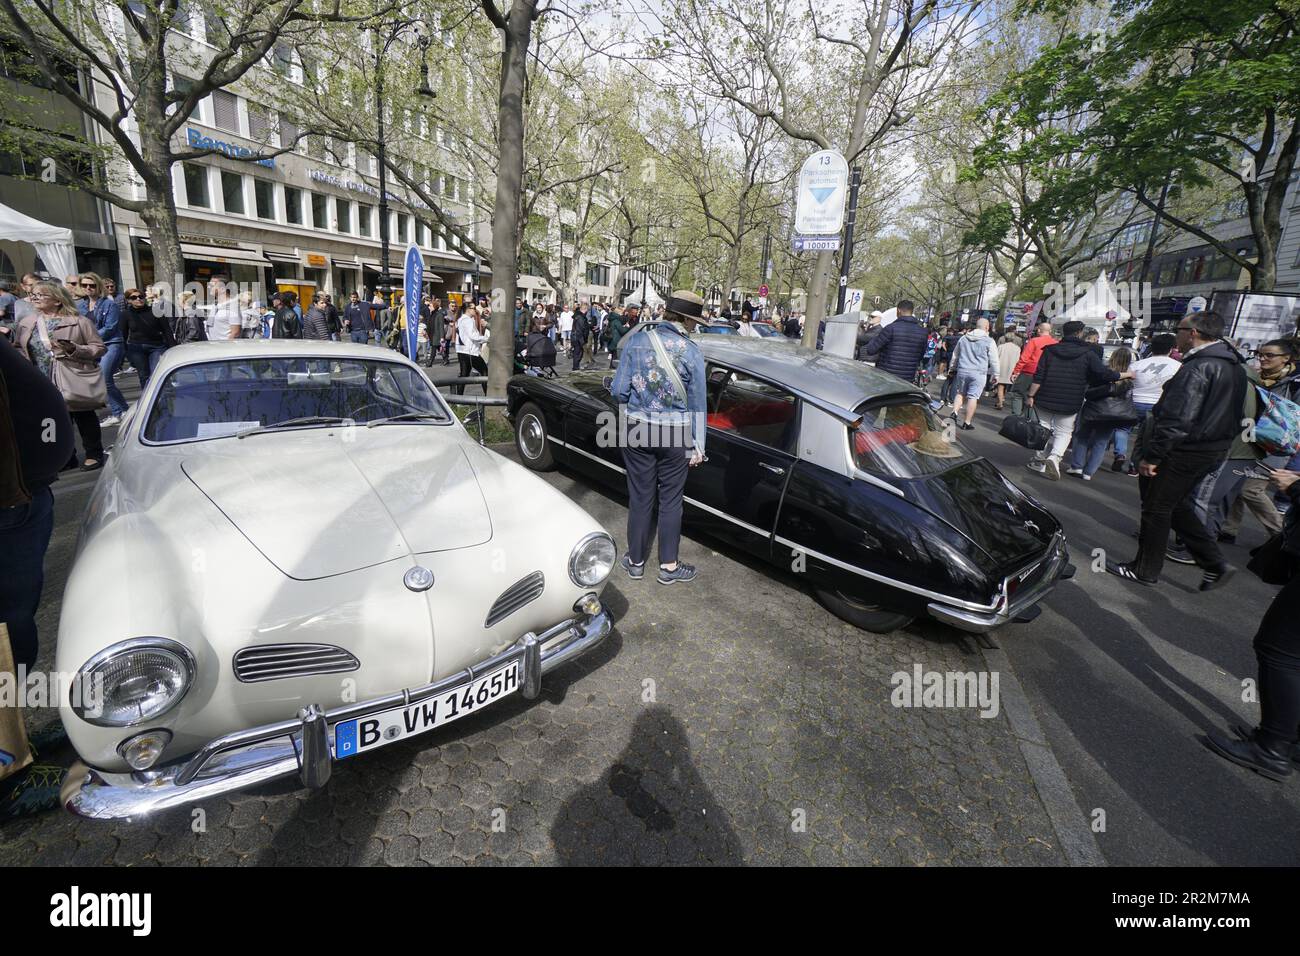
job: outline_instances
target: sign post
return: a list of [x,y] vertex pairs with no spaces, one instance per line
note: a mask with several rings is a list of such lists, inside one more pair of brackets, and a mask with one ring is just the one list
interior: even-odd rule
[[833,150],[821,150],[809,157],[801,168],[798,180],[794,233],[792,245],[794,251],[834,251],[840,248],[840,234],[844,221],[844,213],[848,190],[849,171],[847,163],[841,154]]
[[853,169],[847,222],[845,226],[845,233],[844,252],[841,258],[841,270],[839,282],[837,313],[845,312],[845,300],[850,267],[854,245],[854,235],[861,173],[860,166]]
[[418,332],[421,316],[422,294],[423,260],[417,245],[413,241],[406,250],[404,268],[404,305],[406,320],[406,335],[407,355],[413,362],[418,360]]

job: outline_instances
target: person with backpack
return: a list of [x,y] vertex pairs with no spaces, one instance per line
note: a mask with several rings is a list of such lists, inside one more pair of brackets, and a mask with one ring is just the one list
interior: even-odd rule
[[[1278,534],[1282,528],[1282,517],[1268,491],[1269,471],[1285,468],[1289,456],[1273,452],[1258,440],[1258,435],[1241,434],[1235,441],[1226,466],[1212,494],[1209,526],[1221,543],[1234,543],[1247,506],[1269,534]],[[1255,354],[1259,364],[1259,373],[1247,368],[1252,384],[1274,396],[1292,403],[1300,403],[1300,373],[1297,369],[1300,347],[1296,339],[1274,339],[1261,345]],[[1243,419],[1257,420],[1265,410],[1255,386],[1248,390]]]
[[[1099,469],[1111,439],[1120,430],[1131,427],[1138,417],[1132,395],[1133,383],[1128,379],[1089,388],[1085,395],[1085,403],[1079,417],[1079,426],[1074,436],[1071,466],[1065,472],[1089,482]],[[1130,370],[1134,357],[1130,350],[1121,347],[1113,353],[1108,363],[1110,369],[1121,373]]]
[[[1186,356],[1177,374],[1166,385],[1159,403],[1153,408],[1143,440],[1138,468],[1142,507],[1138,554],[1128,562],[1105,561],[1105,571],[1123,579],[1148,586],[1157,584],[1173,528],[1203,573],[1200,590],[1207,591],[1221,586],[1236,570],[1226,563],[1215,539],[1196,514],[1193,492],[1199,482],[1222,464],[1240,430],[1248,383],[1243,357],[1223,340],[1224,322],[1217,313],[1209,311],[1185,315],[1177,327],[1178,345]],[[1065,345],[1064,341],[1046,354],[1055,355]]]
[[1051,440],[1025,465],[1029,470],[1055,480],[1060,478],[1060,463],[1070,442],[1079,412],[1084,403],[1088,388],[1112,383],[1122,378],[1131,379],[1135,376],[1131,370],[1121,373],[1106,366],[1094,348],[1082,340],[1086,325],[1081,321],[1073,320],[1064,324],[1062,340],[1042,350],[1026,399],[1028,406],[1034,409],[1043,425],[1051,429]]

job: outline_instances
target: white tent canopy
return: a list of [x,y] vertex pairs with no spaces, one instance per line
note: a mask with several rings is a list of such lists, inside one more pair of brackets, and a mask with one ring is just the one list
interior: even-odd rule
[[[1096,281],[1090,284],[1086,293],[1064,312],[1057,323],[1078,320],[1101,331],[1104,337],[1113,332],[1116,326],[1130,319],[1130,313],[1118,300],[1104,272],[1100,272]],[[1112,322],[1108,320],[1107,314],[1112,311],[1116,313],[1116,319]]]
[[49,225],[8,207],[0,204],[0,238],[28,243],[34,246],[46,268],[57,280],[77,271],[72,230]]
[[[645,306],[656,308],[661,304],[666,304],[666,300],[659,294],[652,280],[647,282],[639,270],[629,270],[628,277],[635,280],[634,290],[627,298],[623,304]],[[644,287],[646,302],[641,301]]]

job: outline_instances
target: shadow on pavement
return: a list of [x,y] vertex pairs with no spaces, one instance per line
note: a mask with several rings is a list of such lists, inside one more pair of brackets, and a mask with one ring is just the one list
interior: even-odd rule
[[558,862],[565,865],[676,864],[742,865],[742,848],[724,809],[716,802],[693,763],[685,728],[665,706],[653,706],[637,718],[627,747],[598,781],[577,791],[558,811],[551,832]]

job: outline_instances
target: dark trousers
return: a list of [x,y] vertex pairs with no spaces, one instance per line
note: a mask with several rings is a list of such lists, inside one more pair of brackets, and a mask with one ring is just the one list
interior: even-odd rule
[[586,344],[586,338],[575,335],[572,340],[572,370],[577,372],[580,368]]
[[1011,406],[1010,410],[1012,415],[1023,415],[1025,411],[1028,393],[1029,389],[1033,382],[1033,377],[1031,373],[1022,372],[1015,379],[1008,390],[1008,394]]
[[[102,441],[102,430],[96,411],[92,410],[70,412],[70,417],[77,428],[81,438],[85,458],[102,461],[104,457],[104,451]],[[75,462],[75,450],[73,457]]]
[[[488,375],[487,365],[481,356],[458,353],[459,371],[460,378],[469,377],[473,374],[482,375]],[[464,385],[457,384],[451,387],[454,394],[464,394]],[[483,388],[485,396],[488,393],[484,384]]]
[[51,538],[53,526],[53,494],[48,486],[33,492],[33,500],[28,504],[0,509],[0,550],[4,555],[4,573],[0,575],[0,621],[7,624],[15,664],[33,668],[36,662],[38,650],[36,615],[43,586],[43,561]]
[[683,510],[683,494],[688,472],[689,448],[678,447],[642,448],[623,447],[622,453],[627,475],[629,503],[628,526],[628,552],[633,563],[642,564],[647,560],[655,505],[658,504],[658,552],[660,565],[677,562]]
[[1300,738],[1300,575],[1296,575],[1279,591],[1265,613],[1254,640],[1254,645],[1259,667],[1259,697],[1261,708],[1261,719],[1257,737],[1260,743],[1278,752],[1286,753],[1289,747]]
[[1216,542],[1196,513],[1192,491],[1201,479],[1220,465],[1224,457],[1224,451],[1176,451],[1160,463],[1155,478],[1139,478],[1142,506],[1139,550],[1135,563],[1136,574],[1147,579],[1158,578],[1164,562],[1169,532],[1172,527],[1202,570],[1222,568],[1223,558]]
[[126,354],[137,373],[141,390],[145,388],[151,375],[160,362],[165,350],[165,346],[134,343],[128,343],[126,347]]

